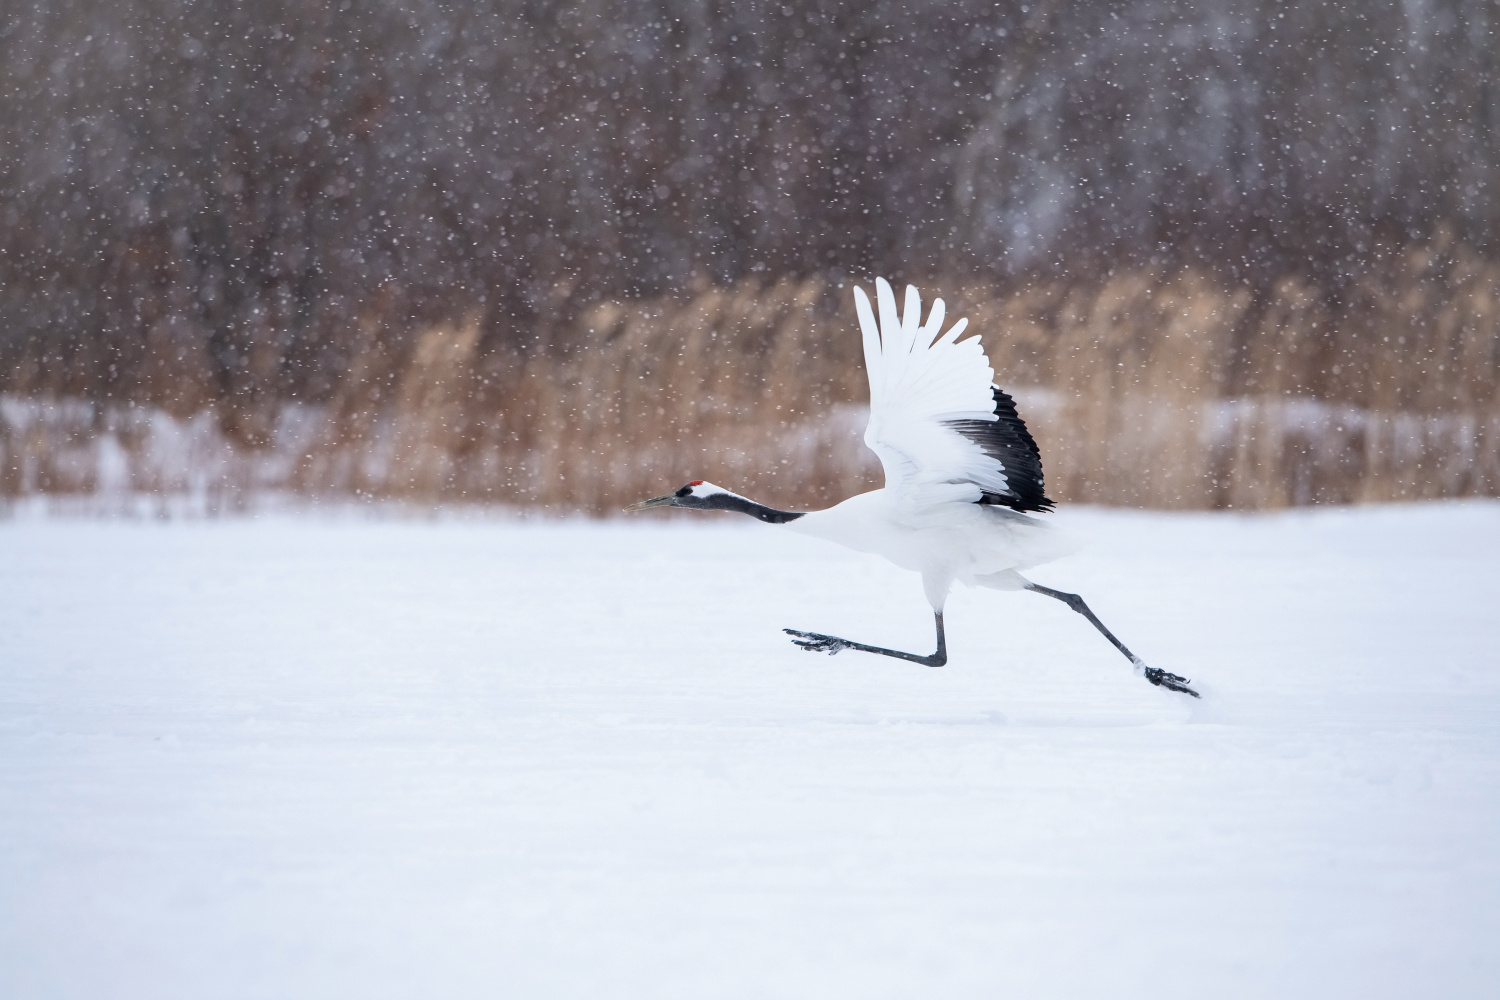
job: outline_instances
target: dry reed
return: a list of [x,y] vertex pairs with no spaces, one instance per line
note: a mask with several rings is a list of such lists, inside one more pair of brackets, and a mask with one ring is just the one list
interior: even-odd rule
[[[228,497],[272,488],[319,496],[380,495],[435,501],[497,502],[604,513],[692,478],[706,478],[779,504],[817,506],[879,483],[879,468],[860,442],[866,391],[849,289],[810,280],[700,288],[682,299],[596,303],[565,326],[567,350],[483,350],[481,315],[423,331],[405,347],[376,319],[361,328],[353,360],[325,406],[282,406],[263,420],[265,447],[247,447],[221,401],[217,413],[101,405],[54,397],[8,398],[0,408],[0,495],[119,492],[200,493]],[[1500,495],[1500,268],[1441,234],[1428,245],[1387,254],[1334,304],[1294,277],[1258,296],[1192,271],[1121,273],[1087,286],[1043,284],[1001,298],[980,287],[949,288],[950,315],[966,314],[985,341],[999,384],[1013,389],[1042,448],[1049,493],[1060,500],[1166,508],[1276,508],[1296,504]],[[170,371],[203,399],[199,369],[183,358],[181,334],[162,331]]]

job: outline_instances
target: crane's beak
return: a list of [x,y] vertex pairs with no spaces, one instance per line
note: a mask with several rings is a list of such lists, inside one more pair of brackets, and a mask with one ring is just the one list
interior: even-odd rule
[[673,506],[676,498],[675,495],[670,494],[648,499],[632,504],[625,508],[626,511],[639,511],[662,506]]

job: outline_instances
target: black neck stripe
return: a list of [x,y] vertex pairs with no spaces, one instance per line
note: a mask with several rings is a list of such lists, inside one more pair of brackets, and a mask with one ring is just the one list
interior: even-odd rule
[[736,495],[726,494],[716,494],[706,499],[705,506],[709,508],[734,511],[749,515],[767,523],[782,524],[804,516],[803,512],[789,512],[777,510]]

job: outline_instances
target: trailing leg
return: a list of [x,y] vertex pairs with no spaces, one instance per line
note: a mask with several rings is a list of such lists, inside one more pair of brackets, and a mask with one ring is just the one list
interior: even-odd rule
[[849,648],[906,660],[931,667],[941,667],[947,663],[946,642],[942,612],[935,612],[937,647],[935,653],[926,656],[864,644],[824,634],[785,629],[785,633],[795,637],[793,642],[808,652],[825,651],[832,655]]
[[1137,667],[1141,669],[1148,681],[1153,684],[1184,693],[1196,698],[1201,696],[1190,687],[1188,679],[1147,665],[1110,632],[1091,610],[1079,595],[1062,592],[1028,581],[1025,589],[1054,598],[1066,604],[1073,610],[1081,614],[1097,628],[1099,632]]

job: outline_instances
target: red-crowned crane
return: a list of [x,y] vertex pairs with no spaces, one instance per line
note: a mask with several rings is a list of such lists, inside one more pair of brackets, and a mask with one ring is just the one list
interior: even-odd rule
[[1002,590],[1026,590],[1059,600],[1089,620],[1152,684],[1197,697],[1186,678],[1146,665],[1106,628],[1079,596],[1032,583],[1018,572],[1058,557],[1071,549],[1046,522],[1030,514],[1051,511],[1054,503],[1045,496],[1039,450],[1007,393],[992,384],[994,375],[978,337],[958,340],[968,322],[962,319],[940,337],[945,310],[941,298],[934,302],[925,324],[920,323],[921,303],[917,290],[909,285],[901,313],[889,283],[876,279],[879,321],[864,290],[854,289],[870,389],[870,416],[864,439],[881,460],[887,485],[820,511],[788,512],[770,508],[707,482],[693,481],[670,494],[635,503],[629,511],[665,506],[742,512],[766,522],[885,557],[900,567],[920,572],[935,618],[937,648],[931,655],[918,655],[813,632],[784,629],[803,650],[833,653],[855,649],[939,668],[948,661],[942,608],[954,581]]

